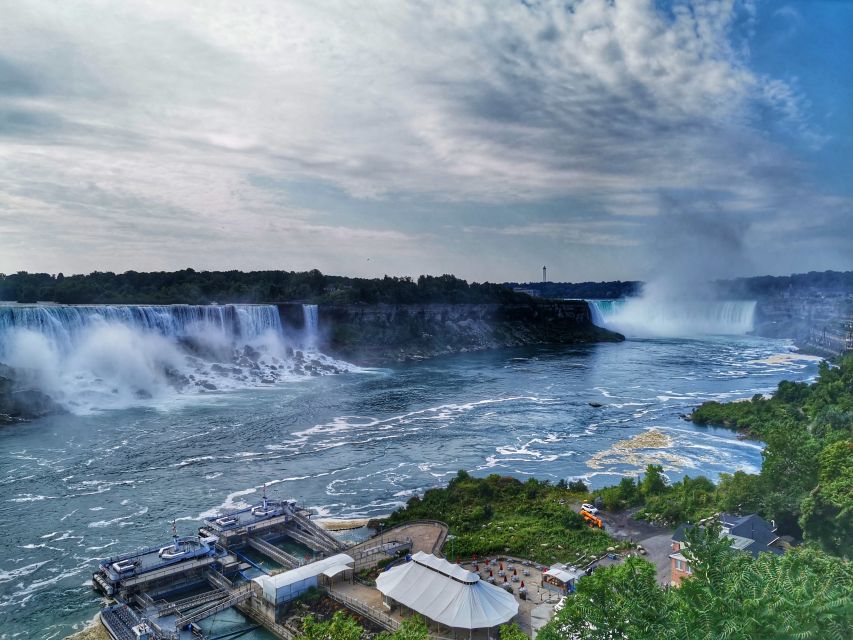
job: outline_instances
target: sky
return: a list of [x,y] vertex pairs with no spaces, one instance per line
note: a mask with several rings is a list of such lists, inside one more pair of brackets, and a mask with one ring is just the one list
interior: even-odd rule
[[853,268],[853,0],[573,0],[287,1],[0,0],[0,273],[199,269],[317,269],[330,274],[368,276],[452,273],[474,281],[537,281],[545,264],[551,281],[650,279],[671,271],[709,278]]

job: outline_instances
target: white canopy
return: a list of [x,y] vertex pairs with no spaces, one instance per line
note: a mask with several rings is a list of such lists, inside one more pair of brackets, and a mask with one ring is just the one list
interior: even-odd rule
[[514,596],[501,588],[480,580],[478,575],[430,554],[419,552],[413,555],[412,561],[394,567],[378,576],[376,581],[377,587],[384,595],[432,620],[453,628],[472,629],[493,627],[507,622],[517,614],[519,606]]
[[332,566],[326,569],[321,573],[327,577],[331,578],[342,572],[353,568],[345,564],[340,564]]
[[326,575],[330,577],[344,570],[349,569],[354,562],[353,558],[346,554],[339,554],[271,576],[265,575],[254,578],[253,582],[259,583],[263,591],[265,599],[269,602],[277,604],[291,600],[316,584],[318,575]]

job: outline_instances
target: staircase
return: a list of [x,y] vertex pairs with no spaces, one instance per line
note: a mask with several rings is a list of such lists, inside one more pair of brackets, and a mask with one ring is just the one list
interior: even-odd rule
[[187,614],[182,615],[177,618],[176,625],[178,629],[183,629],[189,625],[241,603],[252,597],[252,584],[247,584],[233,590],[222,600],[213,603],[208,606]]
[[297,558],[266,541],[260,538],[248,538],[248,545],[263,554],[285,567],[289,569],[295,568],[301,564]]
[[309,519],[299,515],[294,515],[293,519],[287,526],[285,530],[288,535],[316,551],[330,554],[334,554],[344,550],[347,547],[340,541]]
[[159,616],[174,614],[179,615],[183,612],[211,602],[223,600],[229,596],[228,590],[219,588],[213,591],[194,596],[173,602],[165,602],[157,605],[157,611]]

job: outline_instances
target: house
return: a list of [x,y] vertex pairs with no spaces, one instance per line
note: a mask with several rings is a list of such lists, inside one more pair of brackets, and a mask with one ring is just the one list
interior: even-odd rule
[[[768,522],[756,514],[741,516],[723,513],[715,518],[721,526],[720,536],[731,540],[731,548],[743,552],[750,553],[755,557],[764,552],[782,554],[783,550],[778,546],[779,538],[776,532],[775,524]],[[693,574],[688,560],[682,553],[685,546],[685,533],[695,525],[681,525],[672,536],[671,570],[671,582],[672,586],[678,586],[682,578]]]

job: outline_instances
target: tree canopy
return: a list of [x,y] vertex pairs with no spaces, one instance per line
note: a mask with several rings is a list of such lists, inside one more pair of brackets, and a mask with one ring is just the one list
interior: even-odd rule
[[186,269],[173,272],[144,272],[129,271],[124,273],[100,272],[70,276],[20,272],[8,275],[0,274],[0,299],[28,303],[47,301],[71,304],[206,304],[211,302],[228,303],[272,303],[297,300],[310,302],[367,303],[493,303],[530,302],[529,296],[492,283],[470,283],[451,275],[410,277],[358,278],[325,275],[316,270],[304,272],[278,271],[198,271]]
[[663,589],[656,584],[654,566],[640,558],[630,558],[621,564],[599,569],[577,582],[577,592],[564,600],[554,619],[539,632],[537,640],[751,640],[757,638],[845,639],[853,625],[853,567],[814,548],[797,548],[782,556],[766,553],[757,558],[731,550],[727,539],[720,539],[718,529],[696,527],[686,534],[689,543],[684,552],[693,567],[692,577],[684,578],[678,589]]

